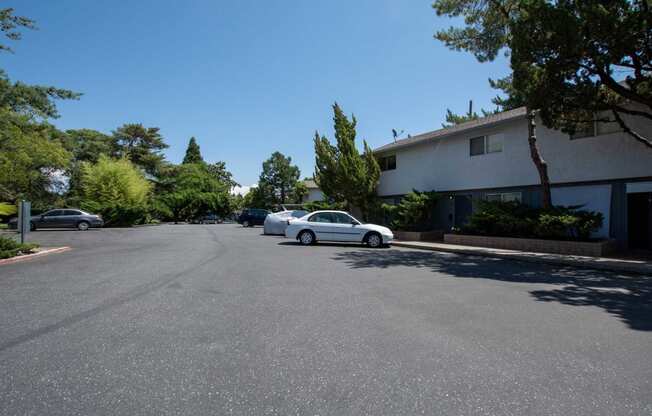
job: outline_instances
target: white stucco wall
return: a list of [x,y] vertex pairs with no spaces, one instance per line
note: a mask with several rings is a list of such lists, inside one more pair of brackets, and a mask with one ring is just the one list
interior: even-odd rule
[[309,188],[308,193],[304,199],[304,202],[309,202],[322,201],[324,198],[324,196],[320,189]]
[[[397,166],[395,170],[382,172],[378,189],[379,195],[384,196],[405,194],[413,189],[422,190],[451,191],[531,185],[539,184],[538,174],[530,156],[527,140],[527,124],[524,118],[497,125],[478,129],[386,153],[396,154]],[[538,140],[542,156],[548,161],[550,180],[555,183],[603,180],[652,176],[652,151],[623,133],[618,133],[572,140],[566,134],[540,127],[538,131]],[[502,152],[475,156],[469,156],[469,138],[492,134],[500,134],[504,136]],[[652,124],[640,126],[646,134],[652,135]]]

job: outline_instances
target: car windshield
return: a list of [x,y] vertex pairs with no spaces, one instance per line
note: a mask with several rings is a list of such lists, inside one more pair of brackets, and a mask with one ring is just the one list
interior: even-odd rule
[[308,214],[308,212],[303,210],[296,210],[291,212],[291,216],[295,218],[299,218],[303,217]]

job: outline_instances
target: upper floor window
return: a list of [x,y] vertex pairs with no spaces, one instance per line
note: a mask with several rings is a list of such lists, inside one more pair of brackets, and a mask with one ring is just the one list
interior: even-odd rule
[[590,137],[595,137],[601,135],[620,132],[623,130],[618,123],[606,112],[602,112],[594,115],[594,121],[581,123],[578,125],[575,133],[570,135],[571,140]]
[[474,156],[481,155],[489,153],[495,153],[503,151],[503,135],[489,135],[487,136],[481,136],[470,139],[470,156]]
[[488,201],[509,202],[514,201],[518,202],[522,202],[522,192],[512,192],[510,193],[494,193],[485,195],[485,199]]
[[378,161],[380,168],[381,171],[393,170],[396,169],[396,156],[394,155],[390,155],[388,156],[384,156],[379,158]]

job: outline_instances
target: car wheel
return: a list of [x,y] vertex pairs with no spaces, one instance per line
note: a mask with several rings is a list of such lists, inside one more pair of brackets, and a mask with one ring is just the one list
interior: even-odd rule
[[30,231],[34,231],[36,230],[36,226],[35,223],[31,222],[30,223]]
[[245,221],[247,220],[243,221],[242,225],[244,226],[242,227],[249,227],[250,225],[249,221]]
[[306,246],[311,245],[315,243],[315,238],[314,234],[310,231],[302,231],[299,235],[298,239],[301,244]]
[[373,248],[377,248],[382,246],[383,241],[381,235],[377,233],[372,233],[367,236],[367,243],[369,247]]
[[82,221],[77,224],[77,229],[81,231],[85,231],[89,229],[90,226],[88,222],[84,221]]

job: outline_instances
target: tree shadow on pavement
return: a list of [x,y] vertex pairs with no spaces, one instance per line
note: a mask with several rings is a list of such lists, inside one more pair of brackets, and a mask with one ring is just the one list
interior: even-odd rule
[[644,331],[652,331],[652,276],[631,276],[603,271],[520,262],[511,260],[419,251],[389,250],[381,253],[369,251],[352,251],[336,253],[333,258],[344,262],[352,269],[407,267],[419,268],[460,278],[489,279],[508,282],[545,284],[558,286],[554,288],[534,290],[529,292],[535,300],[545,302],[558,302],[566,305],[581,306],[596,306],[619,318],[632,329]]

